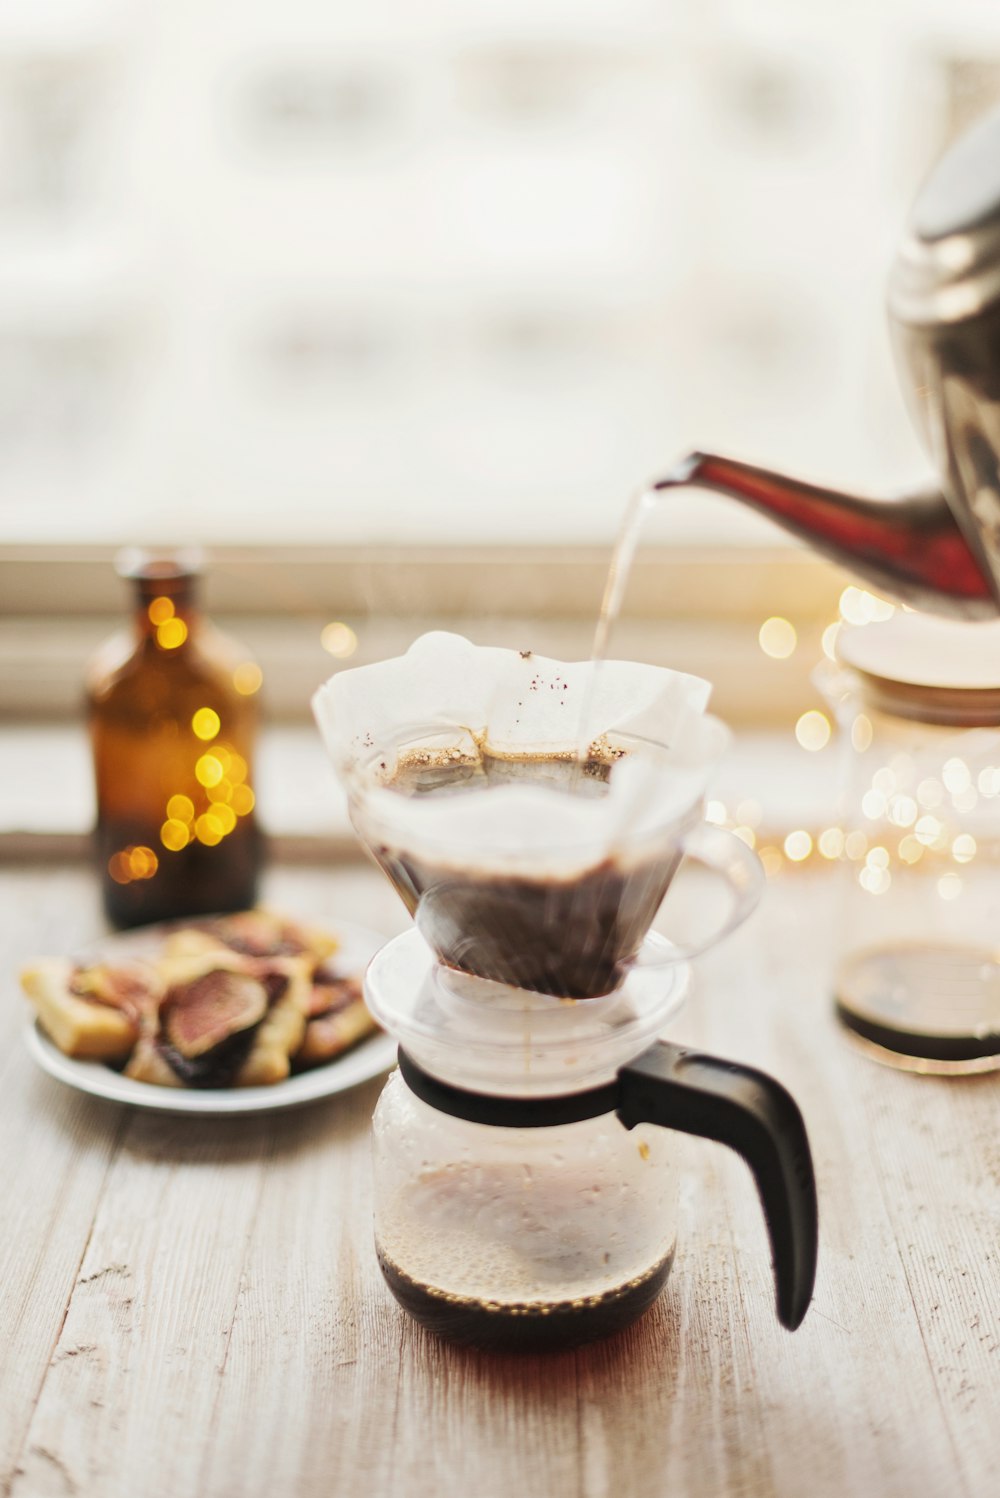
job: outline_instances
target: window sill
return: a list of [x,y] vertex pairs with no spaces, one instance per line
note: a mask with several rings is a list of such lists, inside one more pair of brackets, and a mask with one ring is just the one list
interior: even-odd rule
[[[0,726],[0,860],[65,858],[83,859],[89,856],[94,804],[88,746],[82,726],[25,723]],[[270,726],[262,734],[256,775],[260,820],[278,862],[322,862],[360,857],[360,849],[349,822],[346,799],[313,726]],[[756,801],[761,813],[758,842],[781,842],[788,830],[799,826],[814,831],[834,820],[835,769],[830,752],[808,755],[787,731],[738,733],[710,791],[728,809],[732,820],[740,803]]]
[[[605,548],[580,549],[557,554],[540,547],[514,550],[415,554],[405,561],[386,553],[275,554],[271,559],[220,557],[206,581],[206,609],[221,626],[241,640],[264,670],[263,702],[270,720],[306,722],[310,694],[338,666],[359,665],[401,653],[425,629],[451,629],[483,644],[517,646],[562,659],[587,658],[608,560]],[[833,568],[802,551],[675,550],[651,552],[637,564],[611,645],[613,655],[689,670],[714,682],[713,708],[730,723],[761,728],[786,724],[816,700],[808,677],[820,654],[821,630],[835,618],[843,579]],[[126,595],[111,571],[110,556],[70,559],[0,551],[0,719],[74,719],[78,714],[85,663],[99,642],[122,622]],[[793,621],[800,646],[789,660],[770,661],[757,646],[762,620],[777,613]],[[348,661],[336,661],[320,646],[321,629],[334,618],[350,625],[358,645]]]

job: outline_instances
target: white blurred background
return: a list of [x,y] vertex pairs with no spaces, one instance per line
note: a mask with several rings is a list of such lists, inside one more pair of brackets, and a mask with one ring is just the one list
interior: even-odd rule
[[[882,310],[885,277],[911,194],[949,136],[1000,98],[1000,9],[993,0],[604,0],[203,0],[0,0],[0,542],[174,540],[378,543],[603,541],[614,533],[628,490],[690,447],[711,446],[836,482],[887,489],[923,473],[895,384]],[[754,539],[763,523],[707,499],[672,521],[683,535]]]

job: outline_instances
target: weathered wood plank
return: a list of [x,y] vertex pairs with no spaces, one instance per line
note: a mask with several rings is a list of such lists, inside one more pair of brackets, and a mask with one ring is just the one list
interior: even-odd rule
[[[812,1140],[819,1179],[822,1229],[820,1270],[814,1305],[802,1329],[791,1339],[759,1316],[770,1279],[762,1234],[748,1211],[731,1211],[733,1239],[744,1282],[758,1285],[744,1300],[754,1355],[746,1370],[761,1390],[768,1413],[765,1438],[784,1454],[776,1492],[797,1492],[803,1471],[812,1468],[811,1490],[835,1492],[838,1483],[853,1492],[950,1494],[981,1491],[987,1468],[956,1441],[936,1371],[926,1354],[924,1323],[927,1306],[915,1292],[903,1255],[898,1186],[901,1173],[923,1176],[930,1234],[946,1236],[949,1210],[926,1178],[929,1161],[914,1125],[931,1101],[928,1080],[879,1067],[853,1051],[831,1014],[829,977],[837,934],[829,919],[830,879],[789,879],[771,890],[759,918],[765,940],[751,928],[705,966],[712,1045],[738,1047],[740,1055],[785,1079],[801,1102]],[[945,1136],[953,1137],[968,1082],[955,1078],[942,1088],[947,1116],[939,1121]],[[735,968],[739,973],[739,994],[726,984]]]
[[69,1493],[139,1492],[151,1472],[161,1492],[196,1492],[199,1468],[212,1433],[212,1401],[242,1291],[243,1257],[256,1219],[268,1132],[264,1120],[224,1120],[209,1133],[201,1122],[149,1114],[131,1119],[96,1216],[70,1304],[35,1412],[12,1491],[16,1498],[38,1491],[50,1466],[57,1464]]
[[9,1484],[59,1333],[120,1136],[122,1115],[62,1088],[36,1072],[22,1046],[21,1031],[29,1010],[17,983],[16,972],[29,957],[87,940],[101,927],[94,890],[83,871],[0,870],[0,1147],[3,1185],[0,1206],[0,1493]]

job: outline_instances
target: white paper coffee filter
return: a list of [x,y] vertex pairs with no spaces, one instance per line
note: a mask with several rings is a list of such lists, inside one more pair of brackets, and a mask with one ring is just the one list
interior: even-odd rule
[[474,739],[498,754],[556,754],[576,751],[593,663],[563,663],[528,653],[477,646],[457,635],[437,631],[418,638],[404,656],[335,674],[313,697],[313,707],[324,742],[349,791],[358,830],[414,852],[422,848],[460,860],[471,855],[477,864],[550,868],[599,861],[654,830],[688,821],[729,738],[722,723],[704,714],[711,685],[691,675],[631,662],[607,661],[599,667],[588,711],[588,740],[603,734],[628,746],[630,752],[613,766],[607,796],[579,798],[537,783],[508,782],[450,797],[404,797],[380,784],[391,777],[400,744],[434,740],[439,747]]

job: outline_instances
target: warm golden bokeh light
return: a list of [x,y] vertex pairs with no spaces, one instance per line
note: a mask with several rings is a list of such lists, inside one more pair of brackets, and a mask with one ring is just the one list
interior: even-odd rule
[[901,794],[893,797],[889,808],[889,819],[895,825],[901,827],[911,827],[917,819],[919,812],[918,804],[912,796]]
[[782,869],[784,861],[780,850],[772,846],[768,845],[760,848],[758,855],[766,876],[773,879]]
[[797,633],[791,622],[781,616],[771,616],[761,625],[758,636],[760,648],[768,656],[774,659],[786,659],[792,655],[797,646]]
[[233,684],[237,692],[246,696],[255,694],[260,688],[263,682],[263,674],[259,666],[252,662],[244,662],[237,667],[233,674]]
[[972,778],[969,767],[961,758],[953,757],[946,761],[943,767],[941,777],[945,788],[954,795],[959,795],[971,788]]
[[909,834],[901,839],[898,850],[900,859],[906,864],[913,865],[921,859],[924,853],[924,847],[914,835]]
[[164,847],[170,851],[179,851],[187,845],[190,839],[187,822],[174,818],[168,818],[162,825],[160,831],[160,838]]
[[155,874],[158,867],[158,857],[152,849],[142,844],[131,849],[129,856],[129,862],[132,875],[134,879],[145,879],[150,878]]
[[195,835],[199,841],[208,846],[215,846],[220,842],[225,834],[222,823],[214,812],[204,813],[197,818],[195,825]]
[[958,874],[949,871],[938,880],[937,887],[940,897],[945,900],[952,900],[958,898],[962,890],[962,880]]
[[885,893],[891,885],[891,876],[886,868],[876,865],[867,864],[859,871],[858,880],[861,887],[871,894],[876,895]]
[[230,802],[233,794],[233,787],[230,781],[224,777],[215,785],[206,788],[208,800],[214,804],[221,804]]
[[159,626],[174,616],[175,610],[173,601],[169,597],[161,596],[152,600],[148,606],[147,613],[151,623],[155,626]]
[[216,785],[222,780],[224,773],[224,768],[219,758],[213,753],[208,753],[201,756],[195,764],[195,777],[202,786],[209,787]]
[[192,730],[201,741],[209,741],[217,736],[221,727],[221,722],[218,714],[213,708],[203,707],[195,711],[192,720]]
[[870,748],[873,737],[873,727],[869,718],[863,714],[859,714],[853,722],[851,730],[851,740],[852,746],[857,753],[864,753]]
[[344,659],[349,657],[355,653],[358,642],[356,632],[348,625],[338,620],[325,625],[321,633],[321,645],[325,651],[335,657]]
[[939,819],[931,815],[925,815],[918,820],[915,827],[915,837],[924,847],[930,847],[942,842],[943,826]]
[[235,787],[245,781],[248,773],[248,766],[246,760],[238,754],[233,753],[223,760],[226,775]]
[[109,874],[114,881],[120,884],[126,884],[136,880],[151,879],[158,869],[158,857],[152,849],[144,845],[131,845],[111,856],[108,865]]
[[1000,770],[992,766],[986,766],[979,773],[977,779],[977,786],[980,794],[989,799],[1000,794]]
[[171,650],[179,648],[187,640],[188,631],[187,626],[182,619],[172,616],[156,627],[156,639],[157,645],[164,650]]
[[821,639],[821,647],[826,659],[836,660],[836,642],[842,626],[839,622],[833,622],[824,629]]
[[814,752],[822,749],[828,744],[831,734],[831,723],[823,712],[814,709],[806,712],[800,716],[795,727],[795,735],[798,742],[804,749]]
[[246,816],[254,809],[255,801],[254,793],[249,786],[244,784],[237,786],[233,789],[230,805],[237,816]]
[[211,814],[222,829],[223,835],[227,835],[234,830],[237,820],[236,814],[230,805],[223,803],[213,805]]
[[860,625],[890,619],[896,610],[893,604],[867,591],[852,585],[844,589],[840,599],[840,612],[843,620],[852,625]]
[[844,841],[844,851],[849,860],[856,861],[864,858],[868,843],[865,833],[858,828],[847,834]]
[[168,801],[166,808],[167,818],[187,824],[194,820],[195,807],[193,802],[188,796],[181,794],[173,795]]
[[792,862],[800,862],[807,859],[812,850],[813,842],[809,833],[803,829],[798,829],[789,833],[785,839],[783,845],[785,854]]
[[964,833],[958,835],[954,840],[952,846],[952,856],[957,863],[966,863],[975,858],[977,851],[977,844],[975,838],[970,834]]
[[823,830],[818,839],[818,849],[822,857],[831,860],[837,860],[844,851],[845,837],[841,827],[831,827]]

